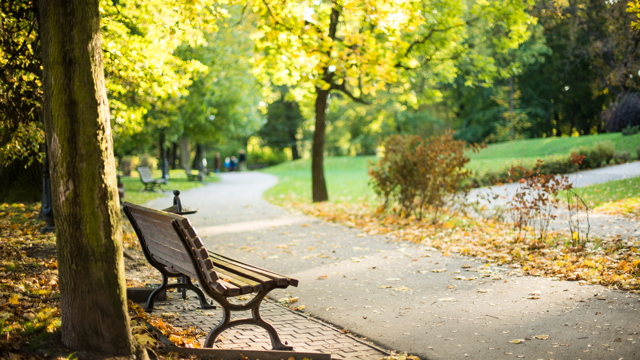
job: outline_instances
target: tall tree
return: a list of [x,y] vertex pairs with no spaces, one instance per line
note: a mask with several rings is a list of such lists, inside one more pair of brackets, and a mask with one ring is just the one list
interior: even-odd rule
[[103,72],[99,4],[98,0],[47,0],[39,3],[43,72],[44,96],[43,112],[51,165],[53,205],[56,216],[57,249],[62,315],[61,326],[63,343],[72,349],[98,351],[111,354],[128,356],[135,352],[134,341],[131,336],[127,313],[120,217],[109,110]]
[[[418,0],[410,1],[333,0],[325,1],[262,0],[253,3],[252,9],[259,17],[258,24],[257,47],[260,51],[255,61],[260,72],[267,75],[274,84],[295,86],[296,91],[313,103],[315,123],[312,153],[312,197],[314,202],[329,200],[323,169],[327,106],[330,92],[340,92],[356,102],[367,103],[376,92],[384,89],[402,96],[409,102],[417,102],[415,92],[409,90],[413,70],[429,71],[433,80],[449,81],[455,77],[457,60],[462,54],[462,46],[469,25],[480,20],[490,23],[504,35],[490,39],[505,48],[514,47],[529,35],[524,24],[529,20],[524,3],[518,0],[498,1],[463,1]],[[490,59],[476,57],[478,67],[486,66],[488,71],[496,72]]]
[[589,59],[589,66],[595,70],[597,77],[594,81],[593,86],[614,96],[619,96],[638,90],[640,86],[640,77],[637,72],[640,67],[640,32],[636,31],[630,26],[637,17],[633,14],[628,13],[628,4],[622,1],[577,0],[540,2],[538,6],[541,11],[540,17],[546,27],[554,22],[565,22],[570,30],[565,34],[570,44],[567,54],[568,58],[568,66],[578,62],[583,58]]

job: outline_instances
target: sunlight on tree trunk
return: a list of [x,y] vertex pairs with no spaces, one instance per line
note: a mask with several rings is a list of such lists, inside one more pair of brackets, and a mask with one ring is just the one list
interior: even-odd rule
[[88,350],[127,356],[135,353],[134,342],[131,336],[127,312],[121,228],[111,130],[103,71],[100,25],[99,2],[78,0],[72,1],[53,0],[39,2],[42,47],[44,95],[44,114],[47,140],[50,152],[53,206],[56,217],[57,250],[62,312],[62,342],[72,350]]
[[323,161],[324,157],[324,149],[326,125],[326,114],[327,100],[329,92],[328,90],[317,89],[317,94],[315,106],[315,112],[316,118],[312,151],[312,198],[314,202],[328,201],[328,195],[324,173]]

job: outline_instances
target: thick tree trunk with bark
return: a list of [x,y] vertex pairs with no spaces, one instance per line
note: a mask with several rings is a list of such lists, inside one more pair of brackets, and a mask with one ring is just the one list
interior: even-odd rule
[[44,113],[47,141],[50,153],[53,206],[56,217],[57,250],[62,312],[62,342],[71,349],[97,351],[117,355],[131,355],[136,350],[130,332],[127,312],[120,218],[112,137],[102,63],[99,2],[95,0],[47,0],[39,3],[42,48],[44,95]]
[[313,202],[320,202],[328,200],[328,195],[324,173],[323,163],[324,155],[324,149],[326,125],[326,110],[329,91],[316,88],[317,95],[315,105],[315,114],[316,118],[314,134],[314,139],[312,149],[312,196]]

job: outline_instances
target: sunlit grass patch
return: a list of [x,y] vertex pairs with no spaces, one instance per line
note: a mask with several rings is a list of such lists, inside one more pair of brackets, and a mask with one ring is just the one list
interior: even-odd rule
[[628,179],[608,182],[577,189],[573,190],[580,195],[594,212],[631,217],[640,217],[640,177],[636,177]]

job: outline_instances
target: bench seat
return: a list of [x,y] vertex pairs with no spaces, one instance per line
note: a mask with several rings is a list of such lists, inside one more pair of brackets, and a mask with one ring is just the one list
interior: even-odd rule
[[[198,295],[201,305],[206,308],[210,307],[205,298],[205,294],[221,305],[223,312],[223,321],[210,332],[205,342],[205,347],[211,347],[220,333],[232,327],[242,325],[254,325],[262,327],[269,333],[274,350],[292,350],[292,347],[282,344],[274,327],[261,318],[259,310],[262,301],[270,291],[278,288],[282,289],[298,285],[298,280],[233,259],[206,249],[202,240],[187,218],[179,215],[156,210],[129,203],[125,203],[123,208],[137,235],[147,261],[161,273],[163,278],[161,286],[150,295],[144,310],[152,313],[155,297],[164,290],[174,288],[190,289]],[[255,293],[253,298],[242,304],[229,302],[228,298]],[[231,311],[247,311],[251,312],[251,317],[231,320]],[[168,278],[177,278],[180,282],[169,284]],[[198,280],[200,289],[192,283],[191,279]]]

